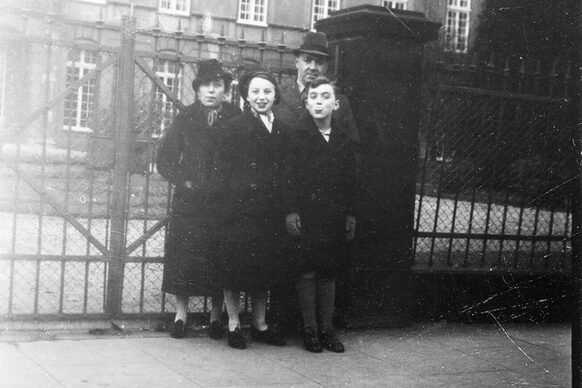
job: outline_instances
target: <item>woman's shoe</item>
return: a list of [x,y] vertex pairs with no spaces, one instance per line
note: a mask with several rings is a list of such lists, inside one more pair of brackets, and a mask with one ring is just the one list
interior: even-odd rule
[[221,322],[219,321],[212,321],[210,325],[209,333],[209,337],[216,340],[222,339],[223,335],[223,326]]
[[334,330],[328,330],[320,332],[319,338],[323,347],[333,352],[340,353],[344,352],[345,350],[344,346],[341,342],[335,335]]
[[322,353],[323,349],[318,337],[316,330],[312,328],[306,328],[303,332],[303,341],[305,349],[311,352],[318,353]]
[[237,327],[233,332],[229,331],[228,334],[227,338],[229,346],[236,349],[246,349],[247,346],[246,341],[243,336],[241,330]]
[[257,329],[251,325],[251,338],[256,341],[263,342],[270,345],[279,346],[285,346],[286,342],[280,334],[275,330],[271,328],[261,331]]
[[185,335],[185,325],[183,320],[179,319],[180,320],[175,321],[172,328],[171,333],[171,337],[179,339],[184,337]]

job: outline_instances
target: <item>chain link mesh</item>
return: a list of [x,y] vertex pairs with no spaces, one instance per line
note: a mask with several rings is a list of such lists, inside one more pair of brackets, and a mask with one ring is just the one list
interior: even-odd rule
[[567,124],[568,99],[554,96],[555,87],[544,87],[539,80],[527,84],[533,90],[509,90],[507,84],[519,89],[526,84],[521,73],[521,81],[512,83],[506,71],[503,76],[507,82],[497,82],[493,89],[491,79],[478,87],[466,81],[468,72],[473,76],[486,73],[469,69],[453,68],[454,77],[443,77],[428,107],[423,128],[425,147],[420,175],[420,190],[417,197],[416,252],[417,264],[436,266],[470,268],[504,268],[542,270],[568,270],[571,247],[566,242],[571,229],[570,210],[571,184],[574,176],[570,130]]

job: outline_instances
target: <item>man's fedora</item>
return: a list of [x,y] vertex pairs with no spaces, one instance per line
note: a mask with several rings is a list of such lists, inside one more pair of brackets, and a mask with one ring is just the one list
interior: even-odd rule
[[216,59],[209,59],[211,60],[201,61],[199,64],[198,70],[196,78],[192,82],[192,86],[195,91],[197,91],[201,84],[207,83],[213,80],[224,79],[225,84],[229,84],[232,80],[232,75],[224,71]]
[[301,53],[303,53],[325,57],[330,57],[328,50],[327,43],[327,38],[325,34],[321,32],[308,32],[304,37],[303,41],[300,47],[294,50],[294,54],[297,56]]

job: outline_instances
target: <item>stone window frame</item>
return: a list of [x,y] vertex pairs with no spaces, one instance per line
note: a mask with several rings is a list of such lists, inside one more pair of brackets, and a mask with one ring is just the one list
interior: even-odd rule
[[[97,79],[93,78],[87,83],[80,86],[66,97],[64,105],[63,124],[63,129],[78,132],[94,132],[88,125],[94,112],[96,100]],[[66,63],[66,87],[86,75],[97,67],[98,59],[100,52],[82,49],[69,51],[69,54],[75,51],[79,53],[79,60],[73,59],[68,55]],[[71,111],[75,115],[70,115]]]
[[448,0],[445,21],[445,50],[460,53],[466,53],[468,48],[468,44],[470,24],[471,2],[470,0]]
[[408,0],[393,0],[395,1],[390,0],[390,1],[386,0],[382,0],[381,2],[381,6],[388,8],[394,9],[407,10],[408,8]]
[[190,0],[159,0],[158,7],[158,12],[165,14],[175,15],[190,16]]
[[[311,20],[310,27],[313,31],[316,21],[328,17],[331,12],[341,9],[341,0],[313,0],[311,10]],[[330,7],[331,2],[337,3],[336,4],[335,8]],[[318,13],[318,8],[322,10]]]
[[[239,0],[238,5],[237,19],[237,23],[263,27],[267,27],[268,25],[267,19],[268,15],[268,10],[269,0]],[[258,15],[260,20],[256,20]],[[260,6],[259,10],[256,9]]]

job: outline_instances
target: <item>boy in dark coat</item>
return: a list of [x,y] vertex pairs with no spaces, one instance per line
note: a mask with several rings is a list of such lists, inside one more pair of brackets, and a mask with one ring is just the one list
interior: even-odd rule
[[197,95],[197,101],[178,114],[171,127],[162,139],[157,155],[156,163],[158,172],[176,187],[171,204],[169,227],[165,243],[165,252],[162,291],[176,295],[176,314],[175,321],[171,334],[175,339],[184,337],[187,318],[188,297],[196,295],[211,295],[212,301],[210,334],[211,338],[218,339],[222,337],[222,324],[220,319],[223,300],[221,289],[215,285],[208,275],[208,266],[216,244],[215,232],[218,220],[212,205],[213,195],[213,170],[217,139],[217,124],[240,113],[239,109],[224,101],[232,80],[231,75],[223,71],[218,62],[214,59],[200,63],[197,77],[191,84]]
[[298,301],[303,320],[304,349],[313,352],[321,352],[323,348],[336,352],[344,352],[344,347],[335,334],[333,324],[335,293],[335,280],[341,265],[346,265],[343,256],[347,254],[347,241],[354,238],[355,230],[355,218],[353,209],[356,186],[356,168],[353,144],[346,133],[339,128],[339,123],[332,118],[332,113],[339,108],[339,101],[336,96],[333,84],[324,76],[319,76],[308,87],[306,105],[309,115],[302,118],[293,134],[292,151],[292,165],[296,190],[296,205],[299,213],[287,216],[287,227],[290,234],[298,236],[301,245],[298,264],[299,276],[296,285]]

